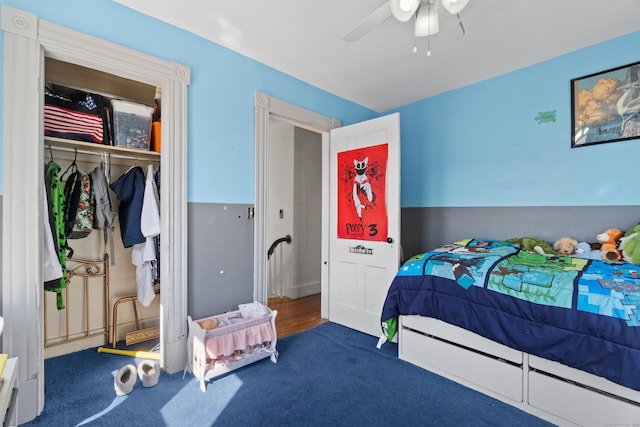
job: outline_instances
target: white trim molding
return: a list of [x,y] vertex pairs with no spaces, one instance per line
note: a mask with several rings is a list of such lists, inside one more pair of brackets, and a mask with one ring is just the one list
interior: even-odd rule
[[36,417],[44,408],[44,382],[42,306],[43,289],[41,267],[42,222],[43,140],[44,58],[48,57],[149,84],[161,89],[163,113],[161,168],[162,191],[161,208],[162,231],[161,248],[161,366],[170,373],[182,370],[186,364],[187,319],[187,210],[186,193],[187,131],[187,91],[190,80],[190,68],[173,62],[160,59],[41,20],[35,15],[7,6],[2,6],[0,20],[3,33],[3,90],[2,141],[3,157],[2,170],[4,186],[2,236],[2,314],[6,322],[2,338],[3,352],[19,357],[18,393],[18,422],[23,423]]
[[[325,158],[324,151],[328,151],[328,133],[333,129],[341,126],[341,120],[324,116],[278,99],[257,90],[254,95],[255,121],[255,203],[254,210],[255,214],[254,227],[254,300],[261,302],[266,304],[268,296],[267,281],[267,230],[266,215],[268,211],[266,192],[268,188],[267,175],[267,158],[269,119],[273,116],[290,123],[298,127],[322,134],[323,144],[323,171],[325,167]],[[326,312],[326,289],[324,278],[322,287],[323,295],[323,313]],[[323,260],[329,259],[325,256],[325,242],[323,238]],[[325,227],[325,219],[323,214],[323,230]],[[323,197],[323,210],[326,202]]]

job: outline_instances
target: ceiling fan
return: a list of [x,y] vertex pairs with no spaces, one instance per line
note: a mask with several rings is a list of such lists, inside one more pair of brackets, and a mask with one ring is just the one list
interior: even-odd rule
[[[343,36],[343,40],[350,42],[359,40],[375,27],[385,21],[392,16],[399,22],[407,22],[415,16],[415,37],[422,37],[430,36],[439,32],[439,23],[436,2],[436,0],[389,0],[369,15]],[[460,19],[459,14],[468,4],[470,0],[440,0],[441,5],[451,14],[457,15],[459,24],[464,35],[465,30]]]

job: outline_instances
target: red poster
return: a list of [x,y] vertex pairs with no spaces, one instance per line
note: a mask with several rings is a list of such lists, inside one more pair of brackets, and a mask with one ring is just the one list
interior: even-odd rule
[[388,155],[388,144],[383,144],[337,153],[338,171],[338,198],[337,202],[338,212],[338,238],[374,241],[386,241],[388,236],[386,204],[386,171]]

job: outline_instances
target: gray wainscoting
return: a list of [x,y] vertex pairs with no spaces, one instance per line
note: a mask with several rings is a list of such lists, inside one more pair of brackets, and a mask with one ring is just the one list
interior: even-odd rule
[[504,239],[529,236],[543,239],[552,244],[561,237],[572,237],[580,241],[594,242],[597,234],[609,228],[618,228],[624,230],[632,227],[640,222],[640,206],[578,206],[556,207],[462,207],[440,208],[402,208],[401,215],[402,244],[405,259],[417,254],[457,240],[472,237],[481,238]]
[[[528,236],[543,238],[551,243],[563,236],[570,236],[582,241],[594,241],[597,233],[612,227],[626,229],[640,223],[640,206],[506,207],[403,208],[401,212],[402,230],[402,243],[405,259],[411,256],[460,239],[472,237],[500,239]],[[253,299],[253,220],[248,219],[248,209],[253,205],[228,204],[188,203],[189,256],[188,313],[195,319],[236,309],[238,304],[249,302]],[[2,222],[2,196],[0,196],[0,225]],[[0,246],[0,266],[2,259],[2,250]]]
[[188,228],[189,232],[188,251],[188,314],[195,319],[239,309],[238,304],[253,302],[253,233],[254,221],[248,218],[248,209],[254,205],[236,204],[188,203]]
[[[0,242],[2,242],[2,238],[3,218],[3,198],[0,194]],[[1,292],[2,280],[1,273],[0,276],[0,314],[1,316],[2,308],[2,295],[3,293]],[[2,255],[2,246],[4,246],[0,244],[0,268],[3,264],[2,263],[3,258]],[[1,267],[0,270],[1,272]]]

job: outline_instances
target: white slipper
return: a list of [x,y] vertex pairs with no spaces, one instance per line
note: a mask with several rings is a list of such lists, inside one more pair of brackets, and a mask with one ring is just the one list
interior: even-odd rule
[[125,395],[131,392],[137,379],[136,376],[136,368],[133,364],[128,364],[119,369],[119,370],[116,374],[114,381],[114,385],[116,393],[116,395],[120,396]]
[[143,383],[143,387],[151,387],[156,385],[158,381],[160,373],[159,367],[157,365],[153,360],[143,360],[138,366],[138,376]]

